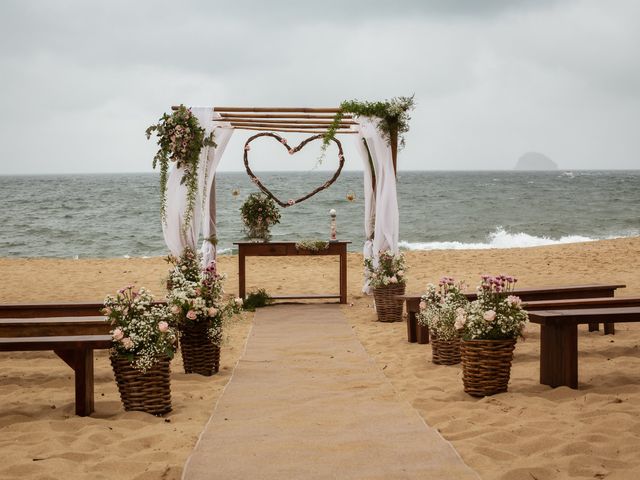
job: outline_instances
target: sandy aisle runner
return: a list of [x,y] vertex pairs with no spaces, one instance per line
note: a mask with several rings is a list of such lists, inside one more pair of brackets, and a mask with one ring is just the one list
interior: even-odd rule
[[295,479],[299,478],[382,479],[406,478],[477,479],[477,475],[464,464],[451,445],[425,424],[416,412],[396,395],[383,373],[377,370],[337,306],[323,305],[285,305],[259,310],[246,350],[184,470],[184,479]]

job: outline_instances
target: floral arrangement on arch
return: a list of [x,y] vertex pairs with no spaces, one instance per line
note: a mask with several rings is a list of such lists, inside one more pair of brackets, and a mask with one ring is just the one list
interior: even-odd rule
[[159,148],[153,159],[153,168],[160,164],[161,218],[165,221],[166,209],[166,191],[169,167],[170,162],[175,162],[178,168],[183,167],[184,171],[181,183],[187,185],[187,206],[184,216],[184,230],[189,225],[192,219],[198,190],[198,177],[199,157],[201,150],[204,146],[216,146],[213,133],[206,135],[205,129],[200,126],[198,121],[190,109],[181,104],[172,114],[164,114],[156,124],[152,125],[146,129],[147,140],[155,132],[158,138],[157,142]]
[[466,311],[458,317],[456,327],[461,333],[463,340],[491,340],[514,339],[518,337],[523,337],[523,332],[528,320],[528,313],[523,309],[521,299],[511,294],[517,282],[517,278],[507,275],[492,276],[483,274],[481,284],[477,289],[477,300],[470,303]]
[[112,355],[127,358],[135,369],[144,372],[153,367],[157,362],[166,357],[173,358],[176,348],[177,335],[170,325],[170,316],[166,307],[154,304],[153,296],[143,287],[136,291],[133,286],[128,286],[119,290],[115,296],[110,295],[106,297],[102,311],[113,328],[111,332],[113,340]]
[[240,208],[241,216],[243,222],[246,228],[247,235],[251,238],[268,238],[269,234],[269,228],[273,225],[280,223],[281,216],[278,207],[273,199],[266,195],[261,193],[251,193]]
[[383,288],[392,285],[402,285],[406,284],[405,271],[406,273],[405,259],[402,253],[395,254],[389,250],[379,252],[377,265],[374,264],[374,258],[366,258],[364,262],[365,268],[365,272],[369,280],[370,285],[374,288]]
[[453,340],[459,337],[460,333],[460,329],[464,324],[460,322],[464,316],[469,305],[469,301],[463,292],[465,286],[463,282],[456,282],[452,277],[442,277],[439,282],[437,287],[432,284],[428,284],[426,293],[422,296],[419,306],[420,310],[417,316],[418,323],[429,327],[430,331],[442,340]]
[[168,283],[171,287],[167,295],[167,305],[172,317],[172,323],[180,329],[190,322],[206,322],[208,326],[207,330],[209,340],[214,344],[219,346],[223,338],[223,330],[226,323],[233,315],[239,313],[242,308],[242,300],[238,298],[234,299],[225,299],[223,287],[224,275],[218,274],[215,260],[199,273],[198,277],[194,279],[188,276],[189,269],[183,269],[185,263],[192,261],[189,253],[188,258],[178,262],[170,271]]

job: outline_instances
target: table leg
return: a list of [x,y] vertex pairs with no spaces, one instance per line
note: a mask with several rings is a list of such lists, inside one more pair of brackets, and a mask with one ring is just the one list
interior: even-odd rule
[[540,383],[548,385],[552,387],[567,386],[574,389],[578,389],[578,358],[577,323],[563,319],[561,324],[552,325],[541,325],[540,354]]
[[615,333],[615,323],[613,322],[608,322],[604,323],[604,334],[607,335],[614,335]]
[[339,257],[340,279],[340,304],[347,304],[347,264],[346,245],[344,245],[344,249],[340,253]]
[[[417,343],[420,344],[428,344],[429,342],[429,330],[428,326],[424,326],[416,322],[417,338]],[[415,319],[415,313],[413,313],[414,317]]]
[[595,331],[599,331],[599,323],[589,323],[588,326],[588,331],[591,332]]
[[245,263],[246,259],[245,253],[242,248],[242,246],[239,246],[238,256],[239,266],[239,297],[245,300],[246,294],[245,288],[246,286],[246,267]]

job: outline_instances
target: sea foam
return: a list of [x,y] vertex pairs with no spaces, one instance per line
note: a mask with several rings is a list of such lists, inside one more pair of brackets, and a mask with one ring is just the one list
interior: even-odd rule
[[439,242],[415,242],[399,241],[400,248],[408,250],[442,250],[453,249],[457,250],[476,249],[492,249],[521,248],[562,244],[588,242],[597,240],[597,239],[579,235],[571,235],[554,238],[543,236],[539,237],[522,232],[514,233],[507,232],[503,227],[498,227],[495,231],[489,234],[486,242],[461,242],[457,241]]

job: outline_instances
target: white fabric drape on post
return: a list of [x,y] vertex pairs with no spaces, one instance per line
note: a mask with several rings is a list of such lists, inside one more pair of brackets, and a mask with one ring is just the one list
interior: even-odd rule
[[[184,168],[173,168],[169,175],[167,183],[166,202],[166,221],[162,223],[163,234],[168,248],[175,255],[180,255],[186,247],[196,248],[203,217],[205,222],[203,231],[205,238],[209,238],[215,231],[215,213],[210,210],[210,200],[211,188],[217,167],[233,131],[228,125],[214,125],[213,119],[221,117],[210,107],[191,107],[192,112],[198,120],[201,127],[205,129],[205,135],[209,135],[215,128],[215,136],[216,148],[206,146],[200,151],[198,174],[198,191],[190,224],[184,229],[184,220],[187,204],[187,186],[181,184]],[[215,250],[209,242],[205,241],[202,248],[205,266],[215,256]]]
[[[359,126],[357,139],[359,151],[362,157],[364,166],[365,218],[365,233],[367,237],[363,253],[366,258],[373,258],[375,266],[379,251],[391,250],[394,254],[398,252],[399,218],[395,173],[393,167],[391,148],[378,129],[379,120],[371,117],[360,117],[358,120]],[[363,138],[365,141],[374,166],[376,179],[376,190],[374,195],[371,184],[371,172],[367,150],[362,143]],[[370,293],[369,279],[365,276],[364,292]],[[371,221],[373,215],[373,242],[368,241],[371,237]]]
[[[228,125],[215,127],[215,137],[216,147],[210,149],[209,160],[207,171],[206,185],[204,186],[203,207],[204,205],[203,226],[203,236],[204,238],[201,250],[203,267],[207,265],[216,258],[216,248],[210,241],[211,236],[215,236],[217,232],[216,225],[216,211],[215,191],[213,188],[217,169],[223,154],[233,133],[233,129]],[[220,115],[214,112],[219,119]]]

